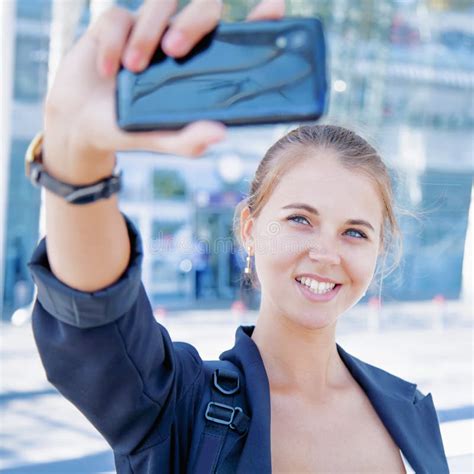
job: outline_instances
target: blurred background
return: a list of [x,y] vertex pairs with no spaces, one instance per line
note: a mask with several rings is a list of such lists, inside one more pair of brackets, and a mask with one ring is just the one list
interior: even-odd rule
[[[349,352],[419,384],[421,391],[433,391],[453,472],[473,472],[473,449],[472,321],[473,275],[474,69],[474,4],[469,0],[287,0],[288,15],[321,16],[325,26],[329,52],[330,92],[329,112],[323,121],[352,127],[374,143],[392,170],[404,237],[404,257],[400,267],[379,285],[374,284],[364,299],[340,321],[340,340]],[[24,177],[23,155],[31,138],[42,128],[42,104],[60,58],[97,15],[114,3],[130,9],[139,8],[139,0],[0,0],[1,41],[0,140],[0,323],[1,332],[0,427],[0,470],[11,472],[113,472],[113,463],[106,445],[82,417],[47,384],[35,352],[28,319],[35,290],[26,265],[43,230],[40,193]],[[119,154],[119,163],[124,172],[124,188],[120,196],[121,208],[140,229],[145,249],[143,280],[158,320],[166,325],[173,337],[196,344],[204,358],[215,358],[232,344],[234,330],[239,324],[254,322],[259,302],[259,293],[241,290],[240,279],[246,257],[231,235],[234,207],[246,194],[253,174],[266,149],[291,127],[279,125],[231,129],[228,139],[197,160],[141,152]],[[241,21],[257,0],[225,0],[224,20]]]

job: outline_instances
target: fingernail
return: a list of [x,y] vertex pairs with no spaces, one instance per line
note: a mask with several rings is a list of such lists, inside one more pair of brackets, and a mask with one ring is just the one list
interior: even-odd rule
[[174,55],[181,55],[187,52],[188,46],[188,42],[184,34],[180,30],[173,29],[167,33],[164,37],[162,41],[162,47],[166,54]]
[[129,69],[135,70],[139,70],[143,69],[146,65],[145,63],[146,61],[140,51],[133,49],[126,53],[124,60],[124,65]]

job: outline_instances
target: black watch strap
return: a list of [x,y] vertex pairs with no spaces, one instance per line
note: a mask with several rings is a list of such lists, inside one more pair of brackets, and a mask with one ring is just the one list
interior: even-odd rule
[[107,199],[113,194],[119,192],[121,188],[122,176],[121,172],[115,173],[108,177],[85,186],[78,186],[65,183],[48,174],[43,165],[42,158],[42,150],[43,134],[39,133],[33,140],[30,145],[25,156],[26,170],[26,174],[35,186],[42,186],[57,195],[63,198],[69,203],[79,205],[91,203],[101,199]]
[[121,188],[121,179],[122,173],[115,174],[86,186],[75,186],[60,181],[48,174],[40,163],[32,163],[30,166],[30,179],[32,183],[38,186],[42,186],[57,195],[62,197],[69,203],[78,205],[91,203],[98,200],[108,198],[113,194],[119,192]]

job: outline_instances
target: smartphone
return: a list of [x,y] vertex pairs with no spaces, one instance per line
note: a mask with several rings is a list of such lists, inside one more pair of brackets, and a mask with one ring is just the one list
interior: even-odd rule
[[119,127],[129,131],[137,131],[181,128],[191,122],[202,119],[215,120],[230,125],[265,124],[287,122],[315,121],[325,113],[328,98],[325,41],[321,22],[316,18],[291,17],[279,20],[232,23],[221,23],[213,32],[209,34],[185,57],[177,59],[166,56],[160,48],[155,53],[148,68],[140,73],[133,73],[123,67],[117,74],[116,114]]

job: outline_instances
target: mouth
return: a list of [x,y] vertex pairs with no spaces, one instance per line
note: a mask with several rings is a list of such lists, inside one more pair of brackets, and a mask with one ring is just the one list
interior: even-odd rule
[[296,277],[295,281],[298,287],[304,296],[312,301],[328,301],[335,297],[335,296],[339,291],[342,285],[338,283],[326,281],[325,282],[319,281],[306,277]]

